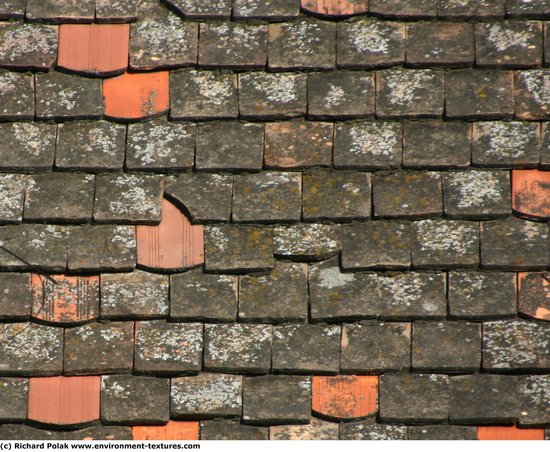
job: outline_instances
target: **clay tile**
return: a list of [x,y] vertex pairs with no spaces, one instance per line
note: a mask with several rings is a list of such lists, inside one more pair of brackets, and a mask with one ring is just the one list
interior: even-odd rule
[[107,79],[103,81],[103,93],[105,100],[105,115],[112,118],[125,120],[130,120],[153,116],[161,114],[165,112],[169,109],[169,71],[163,71],[162,72],[142,73],[126,73],[118,77]]
[[518,308],[520,312],[531,317],[543,320],[550,320],[550,278],[542,273],[534,273],[520,272],[518,275]]
[[133,440],[199,440],[199,422],[179,422],[171,421],[163,426],[143,426],[133,427]]
[[70,377],[57,376],[59,377],[30,378],[29,383],[28,408],[28,418],[39,423],[63,425],[73,425],[87,423],[99,419],[100,415],[100,376]]
[[130,24],[111,25],[83,24],[74,25],[60,25],[59,31],[58,66],[73,71],[85,72],[95,74],[110,75],[124,72],[128,65]]
[[301,5],[302,9],[313,14],[333,16],[349,16],[367,12],[367,0],[362,0],[301,0]]
[[204,227],[200,225],[192,225],[183,213],[176,207],[164,198],[162,208],[162,220],[158,226],[144,226],[140,225],[136,227],[138,264],[142,266],[157,269],[178,269],[187,268],[202,264],[204,260]]
[[31,279],[32,287],[33,317],[50,323],[76,324],[92,320],[98,317],[99,311],[99,276],[92,276],[86,277],[56,275],[52,277],[59,283],[57,285],[38,275],[33,274]]
[[377,411],[378,387],[378,376],[336,376],[334,377],[313,377],[312,388],[312,408],[313,412],[323,417],[333,420],[359,418],[369,416]]
[[512,173],[512,207],[518,214],[522,216],[546,219],[550,219],[550,171],[530,170],[514,170]]
[[544,429],[519,429],[515,426],[489,426],[485,427],[477,427],[477,436],[478,440],[545,440],[545,433]]

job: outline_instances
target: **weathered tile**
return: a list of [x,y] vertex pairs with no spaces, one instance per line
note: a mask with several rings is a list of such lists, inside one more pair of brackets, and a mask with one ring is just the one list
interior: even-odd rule
[[542,133],[541,139],[542,141],[541,158],[540,169],[550,169],[550,122],[542,122]]
[[184,18],[189,19],[197,18],[200,19],[212,19],[231,16],[232,0],[221,0],[213,2],[204,2],[201,0],[162,0],[166,5]]
[[523,314],[533,318],[544,320],[550,320],[550,282],[548,272],[536,273],[532,273],[522,272],[518,274],[518,311]]
[[104,424],[157,425],[165,424],[169,420],[170,410],[170,380],[152,377],[141,377],[129,375],[113,375],[111,376],[102,376],[101,405],[101,418]]
[[0,123],[0,166],[3,170],[22,171],[50,170],[52,168],[55,154],[56,130],[56,126],[51,124],[23,122],[21,123]]
[[66,119],[99,118],[103,113],[103,99],[100,80],[69,75],[58,72],[53,72],[46,74],[38,74],[36,77],[36,116],[41,119]]
[[415,268],[441,268],[476,267],[480,262],[479,249],[479,224],[475,222],[470,222],[458,220],[423,220],[412,223],[412,263]]
[[344,169],[383,169],[400,167],[402,158],[402,125],[397,122],[374,121],[366,122],[338,123],[335,130],[334,151],[334,167]]
[[158,119],[152,121],[128,125],[126,156],[125,165],[128,170],[176,171],[192,168],[194,163],[195,149],[195,124],[190,124],[169,122],[164,119]]
[[413,323],[412,344],[411,349],[412,353],[411,360],[413,369],[422,372],[479,372],[481,361],[481,325],[477,323],[461,322],[425,322],[421,321]]
[[350,71],[339,71],[335,72],[312,74],[308,76],[308,115],[313,118],[348,118],[374,116],[375,111],[375,79],[374,74],[366,72]]
[[182,377],[172,379],[171,394],[171,416],[179,419],[207,419],[225,417],[239,417],[242,410],[242,375],[230,375],[202,373],[197,376]]
[[261,172],[263,173],[242,175],[234,177],[232,217],[233,222],[248,222],[299,221],[301,217],[301,204],[302,178],[300,173],[280,172]]
[[161,375],[193,373],[200,371],[202,358],[202,325],[197,323],[170,323],[163,321],[141,321],[136,323],[135,336],[134,371],[143,374],[157,374]]
[[431,168],[435,169],[462,168],[470,166],[471,156],[471,141],[470,124],[459,122],[427,121],[419,121],[417,122],[406,122],[404,127],[403,146],[403,167],[410,168]]
[[165,195],[178,205],[180,205],[189,216],[192,221],[200,222],[229,220],[231,211],[233,176],[220,174],[196,173],[183,173],[172,179],[166,181],[165,190]]
[[342,273],[338,265],[338,259],[334,258],[312,266],[309,271],[310,316],[313,321],[327,321],[354,320],[376,317],[380,314],[380,305],[378,281],[377,275],[373,273]]
[[17,320],[21,321],[28,320],[30,316],[32,305],[32,294],[30,281],[31,279],[29,273],[0,273],[0,320]]
[[266,65],[267,57],[267,43],[268,29],[267,25],[261,25],[233,22],[222,22],[218,23],[200,23],[200,43],[198,60],[200,67],[225,68],[233,68],[237,69],[250,68],[261,68]]
[[180,441],[199,440],[199,422],[170,421],[164,425],[158,426],[136,426],[132,427],[133,440],[163,440]]
[[507,15],[511,17],[532,18],[547,18],[550,14],[544,0],[508,0],[506,5],[507,7]]
[[95,184],[95,176],[87,174],[59,173],[47,173],[28,176],[25,194],[24,215],[25,220],[54,221],[58,221],[79,223],[91,220],[92,216],[93,200]]
[[374,418],[371,418],[363,421],[348,423],[344,423],[340,425],[340,439],[343,440],[403,440],[407,439],[407,427],[399,425],[378,424]]
[[53,22],[53,23],[66,22],[92,22],[94,18],[95,2],[92,0],[27,0],[26,5],[26,19],[30,21]]
[[524,217],[530,217],[543,220],[550,218],[550,171],[528,170],[516,170],[512,172],[512,207],[517,214]]
[[2,20],[7,19],[19,19],[23,18],[24,14],[25,6],[25,0],[4,0],[0,6],[0,17]]
[[348,220],[370,218],[371,208],[371,177],[370,173],[327,172],[323,171],[303,175],[303,219],[308,220],[320,219],[337,220]]
[[124,163],[126,132],[125,126],[105,121],[72,121],[58,125],[58,129],[55,163],[56,168],[64,170],[100,172],[121,170]]
[[40,429],[28,426],[24,424],[0,424],[0,439],[13,441],[14,440],[22,440],[26,441],[31,440],[38,440],[42,441],[47,440],[51,441],[54,440],[63,440],[63,432]]
[[25,421],[27,417],[28,380],[23,378],[0,378],[0,418],[3,423]]
[[292,19],[298,16],[300,9],[300,0],[273,0],[269,2],[265,2],[264,0],[233,0],[233,17],[237,19],[260,19],[270,21],[274,21]]
[[377,72],[376,78],[377,84],[377,103],[376,108],[377,116],[384,118],[434,117],[438,117],[443,114],[444,106],[444,91],[443,74],[442,70],[418,69],[391,69]]
[[256,271],[264,271],[274,267],[273,250],[273,232],[271,228],[265,227],[239,226],[221,225],[205,227],[205,269],[212,272],[237,273]]
[[237,75],[221,72],[187,70],[171,72],[170,78],[170,118],[175,119],[193,119],[198,120],[216,118],[237,118],[238,112]]
[[208,421],[202,421],[200,424],[200,440],[267,440],[269,436],[269,432],[268,428],[241,424],[239,421],[223,420],[212,420]]
[[122,373],[131,371],[133,363],[134,333],[134,322],[110,322],[108,323],[93,323],[65,330],[64,365],[64,374],[69,375],[82,375],[116,373]]
[[129,56],[129,61],[131,69],[146,70],[158,68],[171,68],[195,65],[197,59],[198,37],[198,23],[184,21],[160,3],[149,0],[139,2],[139,20],[131,25],[131,32]]
[[351,324],[344,324],[342,331],[341,370],[347,373],[376,373],[390,371],[407,371],[410,367],[411,325],[407,323],[364,321],[359,323]]
[[98,23],[113,23],[132,22],[137,19],[137,0],[95,0],[95,21]]
[[195,165],[198,170],[221,170],[225,171],[238,170],[257,170],[261,169],[263,161],[264,124],[233,122],[223,122],[221,123],[211,123],[198,125],[197,131]]
[[382,276],[379,281],[382,312],[381,316],[389,320],[400,319],[432,318],[436,319],[445,317],[447,308],[445,273],[410,272],[394,275]]
[[507,122],[495,121],[474,123],[473,130],[472,155],[472,163],[479,166],[506,167],[536,167],[540,160],[540,133],[538,124],[516,121]]
[[399,22],[383,21],[369,18],[354,21],[338,22],[337,27],[337,63],[339,67],[352,68],[365,68],[383,66],[390,66],[405,62],[405,42],[406,36],[405,25]]
[[156,224],[162,219],[162,194],[163,186],[162,179],[156,176],[142,176],[126,174],[117,174],[113,175],[97,175],[94,208],[94,220],[101,222],[114,222]]
[[423,426],[412,426],[408,427],[409,436],[408,440],[477,440],[476,431],[476,427],[470,426],[444,425],[425,425]]
[[15,22],[3,22],[0,26],[0,67],[19,69],[40,70],[46,71],[53,66],[57,56],[58,38],[57,27],[45,25],[33,24],[27,24]]
[[317,441],[324,440],[337,440],[339,437],[339,425],[336,423],[331,423],[318,419],[312,418],[310,423],[305,425],[288,425],[274,426],[270,427],[270,440],[313,440]]
[[471,24],[434,22],[428,23],[417,22],[407,26],[407,64],[414,66],[449,66],[454,67],[471,66],[475,60],[474,29]]
[[1,104],[0,111],[0,118],[9,120],[28,119],[32,120],[34,117],[34,78],[32,74],[26,74],[4,71],[0,71],[0,100]]
[[521,220],[516,218],[511,218],[504,220],[498,220],[481,223],[481,262],[483,267],[499,269],[540,269],[547,268],[550,263],[550,248],[548,224]]
[[204,369],[219,372],[227,372],[266,373],[270,371],[271,363],[272,326],[259,324],[212,324],[205,325],[204,336]]
[[[522,409],[519,421],[519,425],[523,427],[533,426],[538,427],[546,424],[550,411],[550,380],[548,375],[531,375],[520,377],[520,388],[519,397]],[[539,430],[539,439],[543,438],[543,432]]]
[[307,101],[307,75],[298,73],[277,73],[251,72],[239,75],[239,112],[242,117],[253,119],[281,119],[302,116],[306,113]]
[[[378,268],[395,269],[411,267],[411,241],[410,222],[377,220],[360,223],[354,223],[348,226],[343,226],[341,230],[342,252],[342,267],[347,270],[356,270]],[[356,243],[362,243],[366,245],[358,247]]]
[[310,373],[319,374],[333,374],[339,372],[340,339],[341,327],[337,325],[326,326],[322,325],[289,325],[275,326],[273,331],[272,362],[273,370],[286,373],[306,374]]
[[0,199],[0,223],[4,224],[11,223],[17,223],[21,222],[23,215],[24,199],[27,186],[27,177],[23,175],[11,174],[0,174],[0,193],[2,193]]
[[437,0],[370,0],[369,10],[373,15],[390,16],[394,16],[406,18],[412,18],[435,17],[437,14]]
[[467,119],[482,118],[486,119],[499,118],[509,118],[514,114],[513,87],[513,73],[509,71],[458,69],[445,73],[445,113],[448,118],[462,118]]
[[31,323],[9,323],[0,325],[0,339],[2,343],[0,350],[0,368],[4,376],[42,376],[57,375],[61,373],[63,368],[63,329]]
[[274,254],[279,257],[300,261],[323,260],[336,254],[340,251],[341,247],[339,236],[339,227],[335,225],[315,224],[299,224],[287,226],[277,226],[274,230]]
[[239,281],[239,312],[238,317],[240,321],[249,322],[270,322],[274,323],[291,322],[303,322],[307,320],[308,314],[308,301],[307,268],[306,264],[296,263],[276,263],[275,267],[268,275],[248,276],[240,276]]
[[550,368],[550,362],[549,355],[550,351],[547,339],[550,332],[550,325],[542,323],[536,323],[523,320],[512,319],[508,320],[491,321],[483,323],[483,369],[497,371],[540,370]]
[[63,432],[63,440],[76,440],[80,441],[85,440],[102,440],[106,441],[119,440],[132,440],[132,432],[130,427],[116,426],[104,426],[100,425],[79,430]]
[[516,273],[494,272],[452,271],[449,274],[449,313],[452,317],[474,319],[512,317],[517,314],[517,300]]
[[515,71],[515,95],[516,117],[525,120],[550,119],[550,91],[548,88],[550,76],[550,70],[546,69],[539,69],[537,70]]
[[268,67],[272,69],[279,70],[306,69],[327,69],[334,68],[336,57],[336,24],[325,21],[306,19],[299,19],[295,21],[269,25]]
[[438,0],[438,16],[444,18],[462,19],[474,17],[487,18],[499,18],[504,17],[505,11],[505,0]]
[[309,13],[317,15],[333,17],[339,17],[348,16],[365,13],[368,11],[368,0],[347,0],[343,1],[337,0],[302,0],[301,3],[302,9]]
[[396,374],[392,375],[381,375],[380,380],[380,395],[379,400],[380,410],[379,414],[381,421],[392,423],[398,422],[415,423],[430,422],[434,423],[446,421],[449,415],[450,398],[449,393],[449,381],[447,375],[427,374]]
[[[243,422],[249,424],[266,425],[289,424],[304,424],[309,422],[311,409],[311,382],[309,377],[268,375],[259,377],[243,377]],[[292,403],[288,403],[290,399]]]

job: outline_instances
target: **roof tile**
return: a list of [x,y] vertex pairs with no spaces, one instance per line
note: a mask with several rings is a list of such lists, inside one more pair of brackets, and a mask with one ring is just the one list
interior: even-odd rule
[[0,96],[2,104],[0,111],[0,117],[7,120],[30,119],[34,119],[34,77],[32,74],[11,72],[5,71],[0,71],[0,85],[2,89]]
[[341,244],[339,236],[339,227],[335,225],[329,225],[315,223],[311,224],[300,224],[285,226],[279,226],[274,229],[274,254],[279,257],[286,258],[298,261],[316,261],[326,259],[338,253],[341,248]]
[[223,420],[209,420],[200,422],[200,440],[267,440],[269,437],[269,432],[268,428],[241,424],[239,421]]
[[549,273],[534,273],[520,272],[518,275],[518,311],[530,317],[543,320],[550,320],[550,282],[547,278]]
[[49,22],[55,23],[64,22],[92,22],[94,18],[95,8],[95,0],[26,0],[26,19],[30,21]]
[[22,378],[0,378],[0,419],[2,423],[15,422],[24,422],[27,418],[28,394],[28,379]]
[[30,316],[32,305],[31,278],[29,273],[0,273],[0,320],[23,321],[28,320]]
[[137,4],[136,0],[95,0],[95,21],[98,23],[114,23],[131,22],[137,19]]
[[24,424],[0,424],[0,439],[13,441],[14,440],[38,440],[42,441],[49,440],[49,441],[56,440],[63,440],[63,432],[59,431],[53,431],[35,428],[29,426]]
[[433,17],[437,15],[437,0],[370,0],[369,10],[371,14],[392,17],[415,18]]
[[271,440],[291,440],[295,441],[314,440],[337,440],[339,437],[339,425],[321,420],[312,418],[310,423],[305,425],[283,425],[270,427],[269,431]]
[[130,427],[114,427],[101,425],[99,426],[91,427],[79,430],[63,432],[63,440],[83,440],[85,441],[98,440],[110,441],[115,440],[128,440],[132,439],[132,432]]
[[477,439],[482,440],[544,440],[544,429],[520,429],[515,426],[488,426],[484,427],[477,427]]
[[544,0],[536,0],[532,1],[526,0],[507,0],[507,15],[511,17],[532,18],[548,18],[550,15],[550,13]]
[[340,424],[340,439],[343,440],[403,440],[407,439],[407,427],[399,425],[378,424],[375,418],[369,418],[369,419],[357,422],[347,423]]
[[0,200],[0,221],[2,224],[13,223],[17,223],[21,222],[23,214],[23,203],[25,195],[25,191],[27,186],[27,177],[23,175],[11,174],[0,174],[0,193],[2,193]]
[[4,20],[5,19],[19,19],[23,18],[25,9],[25,0],[3,0],[0,5],[0,19]]
[[16,22],[4,22],[0,24],[0,67],[19,69],[30,69],[46,71],[50,69],[56,60],[58,44],[58,27],[45,25],[38,25]]
[[163,0],[164,3],[171,9],[183,17],[188,18],[213,19],[225,17],[229,17],[231,15],[232,5],[232,0],[221,0],[214,2],[204,2],[201,0]]
[[186,440],[186,441],[199,439],[199,422],[180,422],[170,421],[164,426],[137,426],[132,428],[132,439],[137,440],[162,440],[179,441]]
[[368,9],[368,0],[302,0],[301,5],[302,9],[313,14],[323,15],[336,17],[343,16],[350,16],[352,15],[366,13]]
[[444,425],[425,425],[421,426],[412,426],[408,427],[409,436],[408,440],[475,440],[477,439],[476,435],[477,431],[476,427],[470,426]]
[[482,3],[477,0],[438,0],[438,17],[447,18],[459,19],[476,17],[487,18],[499,18],[504,17],[505,11],[505,0],[484,0]]
[[233,0],[233,17],[237,19],[260,19],[272,21],[292,19],[298,16],[300,9],[300,0],[274,0],[266,3],[264,0]]
[[514,211],[522,216],[537,218],[542,220],[550,218],[550,171],[526,170],[516,170],[512,172],[512,202]]

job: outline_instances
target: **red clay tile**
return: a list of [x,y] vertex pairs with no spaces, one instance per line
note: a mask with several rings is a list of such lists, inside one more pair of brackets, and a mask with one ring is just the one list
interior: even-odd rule
[[485,427],[477,427],[477,436],[478,440],[544,440],[545,433],[544,429],[519,429],[515,426],[489,426]]
[[163,426],[145,426],[133,427],[133,440],[199,440],[199,422],[179,422],[171,421]]
[[543,273],[538,273],[520,272],[518,275],[518,310],[522,313],[534,318],[545,320],[550,320],[550,282]]
[[33,305],[32,316],[46,322],[72,324],[85,322],[98,317],[99,313],[99,276],[93,276],[86,277],[57,275],[51,276],[59,283],[55,285],[43,277],[33,274],[31,279],[32,289],[32,299]]
[[113,25],[81,24],[76,25],[68,24],[60,26],[59,31],[58,66],[69,70],[103,75],[121,73],[127,68],[128,64],[130,24]]
[[378,376],[349,376],[319,377],[313,377],[312,384],[312,410],[319,415],[332,419],[349,419],[369,416],[377,411],[378,387]]
[[157,226],[144,226],[140,225],[136,227],[137,249],[137,262],[144,267],[166,269],[176,269],[187,268],[202,264],[204,260],[204,227],[200,225],[191,225],[186,216],[175,206],[164,198],[162,208],[162,222]]
[[367,12],[367,4],[366,0],[301,0],[301,8],[314,14],[333,16],[348,16]]
[[512,206],[515,211],[522,216],[546,219],[550,219],[550,171],[530,170],[512,170]]
[[103,95],[105,99],[105,112],[106,116],[117,119],[137,119],[157,115],[166,112],[169,108],[169,71],[161,71],[163,72],[139,73],[126,73],[117,77],[103,80]]
[[59,377],[30,378],[29,383],[28,406],[28,419],[45,424],[72,425],[85,423],[100,419],[100,376],[70,377],[57,376]]

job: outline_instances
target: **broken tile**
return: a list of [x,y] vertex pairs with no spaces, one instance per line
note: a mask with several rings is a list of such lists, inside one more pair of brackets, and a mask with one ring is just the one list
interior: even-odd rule
[[302,0],[301,3],[302,9],[312,14],[335,17],[349,16],[359,14],[366,13],[368,9],[368,2],[365,0]]
[[64,365],[64,375],[83,375],[131,372],[133,363],[134,333],[134,322],[109,322],[107,323],[93,323],[65,330]]
[[233,0],[233,17],[237,19],[258,19],[270,21],[293,19],[297,17],[300,11],[300,0],[277,0],[266,2],[263,0]]
[[0,221],[2,224],[13,223],[18,223],[22,221],[24,204],[23,203],[27,186],[27,177],[23,175],[11,174],[0,174],[0,193],[2,193],[0,200]]
[[179,441],[186,440],[186,441],[199,439],[199,422],[182,422],[170,421],[166,424],[161,426],[132,426],[133,440],[162,440]]
[[504,17],[505,11],[505,0],[438,0],[438,16],[443,18],[462,19],[475,17],[486,18],[500,18]]
[[227,420],[211,420],[209,421],[202,421],[200,424],[201,440],[268,440],[269,434],[268,428],[241,424],[239,420],[235,421]]
[[95,0],[95,21],[98,23],[115,23],[132,22],[137,19],[137,4],[136,0]]
[[550,70],[544,69],[515,72],[515,96],[516,118],[524,120],[537,120],[550,118],[550,90],[548,89],[550,82]]
[[166,317],[169,311],[169,277],[164,275],[158,275],[138,270],[128,273],[118,273],[113,274],[105,273],[101,274],[101,317],[108,319],[148,319]]
[[347,373],[375,373],[391,371],[408,371],[410,365],[411,325],[407,323],[364,321],[353,324],[344,324],[342,331],[341,370]]
[[514,170],[512,173],[512,207],[516,213],[521,216],[544,220],[550,218],[550,172],[546,171],[532,170]]
[[426,425],[422,426],[412,426],[408,427],[409,436],[408,440],[477,440],[476,431],[477,433],[476,427],[470,426],[444,425]]
[[339,439],[339,425],[336,423],[327,422],[316,418],[312,418],[310,423],[305,425],[288,425],[274,426],[270,427],[270,440],[302,440],[313,440],[317,441],[324,440],[335,440]]
[[4,71],[0,71],[0,85],[1,89],[0,96],[1,107],[0,108],[0,118],[8,120],[28,119],[32,120],[34,117],[34,78],[32,74],[26,74]]
[[543,320],[550,320],[550,281],[547,279],[549,275],[546,273],[532,273],[520,272],[518,275],[518,311],[530,317]]
[[206,324],[204,332],[204,356],[203,361],[205,370],[220,372],[227,372],[266,373],[270,371],[271,363],[272,326],[259,324]]
[[171,416],[178,419],[207,419],[225,417],[239,417],[242,409],[242,375],[230,375],[202,373],[197,376],[182,377],[172,379],[171,396]]
[[50,22],[54,23],[65,22],[92,22],[94,18],[95,4],[94,0],[26,0],[26,19],[30,21]]
[[32,277],[27,273],[0,273],[0,320],[4,321],[9,320],[13,321],[17,320],[22,321],[28,320],[30,316],[32,305],[32,294],[30,281]]
[[201,0],[162,0],[166,5],[181,16],[187,19],[215,19],[225,17],[229,17],[231,14],[231,8],[232,4],[231,0],[221,0],[213,2],[205,2]]
[[28,379],[20,378],[0,378],[0,418],[3,423],[12,422],[23,422],[27,419],[28,391]]
[[339,236],[339,227],[334,225],[316,224],[297,224],[288,226],[277,226],[274,230],[274,254],[279,257],[302,261],[316,261],[326,259],[336,254],[340,251],[341,247]]
[[47,71],[52,67],[57,58],[58,38],[57,27],[37,24],[29,24],[17,22],[2,22],[0,25],[0,67],[27,70],[38,70]]
[[369,419],[357,422],[347,423],[340,424],[340,440],[403,440],[407,439],[407,427],[399,425],[377,424],[375,418],[369,418]]
[[437,0],[370,0],[369,8],[369,12],[375,15],[394,17],[411,18],[422,18],[435,17],[437,14]]

